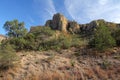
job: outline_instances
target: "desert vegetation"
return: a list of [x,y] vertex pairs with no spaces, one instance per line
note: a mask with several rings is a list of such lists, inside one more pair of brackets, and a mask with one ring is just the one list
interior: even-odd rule
[[[27,30],[24,25],[24,22],[19,22],[18,20],[15,20],[11,21],[6,21],[3,28],[6,30],[7,34],[6,34],[8,38],[2,41],[0,45],[0,79],[10,80],[20,80],[18,79],[27,80],[79,80],[86,80],[90,79],[95,80],[120,79],[120,67],[119,69],[120,63],[120,52],[120,47],[119,49],[120,43],[120,30],[118,27],[114,27],[114,31],[110,24],[109,25],[104,21],[98,20],[97,24],[94,21],[89,24],[86,25],[90,27],[92,23],[96,24],[98,25],[92,25],[92,28],[88,29],[84,29],[87,28],[83,25],[80,25],[84,27],[79,28],[79,25],[75,22],[68,22],[68,26],[64,25],[64,27],[60,25],[58,27],[54,25],[57,24],[57,26],[59,22],[55,23],[49,24],[49,22],[46,23],[46,26],[39,26],[31,27],[30,31]],[[66,20],[59,14],[56,15],[62,19]],[[55,26],[54,27],[53,29],[51,25]],[[4,75],[7,75],[6,79]],[[66,26],[66,30],[63,30],[65,28]],[[67,24],[67,21],[64,22]],[[19,67],[17,66],[15,65],[19,65]]]

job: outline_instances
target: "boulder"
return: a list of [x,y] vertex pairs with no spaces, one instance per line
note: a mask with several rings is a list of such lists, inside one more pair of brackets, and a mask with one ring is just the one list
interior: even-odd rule
[[48,22],[47,20],[45,26],[50,27],[52,27],[52,20],[48,20]]

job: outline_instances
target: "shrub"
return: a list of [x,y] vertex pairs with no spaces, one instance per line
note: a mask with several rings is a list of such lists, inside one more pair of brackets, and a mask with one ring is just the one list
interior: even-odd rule
[[88,43],[87,39],[81,38],[81,36],[79,35],[73,35],[72,37],[71,46],[74,47],[79,47],[83,46],[88,45]]
[[11,45],[8,44],[3,46],[0,48],[0,69],[2,70],[7,69],[14,66],[16,61],[18,60],[18,56],[16,55],[14,50],[13,49]]
[[14,45],[14,49],[17,50],[23,50],[24,49],[27,42],[23,37],[19,37],[21,38],[14,38],[10,39],[9,43],[12,45]]
[[66,49],[70,47],[71,47],[71,38],[67,36],[61,35],[57,38],[54,38],[44,41],[41,42],[39,48],[39,50],[48,50],[52,49],[53,50]]
[[84,45],[84,41],[81,41],[83,40],[79,37],[81,36],[74,36],[76,35],[72,36],[74,35],[64,34],[63,34],[59,35],[59,36],[54,38],[54,37],[51,39],[44,41],[42,41],[39,45],[39,49],[37,50],[50,50],[50,49],[54,50],[67,49],[71,47],[79,47]]
[[112,35],[116,41],[116,43],[119,47],[120,45],[120,29],[115,30],[112,34]]
[[71,47],[77,47],[83,45],[83,41],[81,40],[80,36],[73,35],[62,33],[57,34],[59,35],[55,35],[55,31],[51,30],[51,28],[49,27],[35,27],[31,28],[30,32],[25,35],[26,36],[14,38],[10,38],[2,43],[2,45],[6,45],[8,43],[13,46],[14,49],[18,51],[19,50],[42,50],[40,51],[47,50],[54,49],[54,50],[67,49]]
[[72,40],[71,36],[65,35],[60,35],[58,39],[59,42],[59,46],[60,44],[62,49],[67,49],[71,47]]
[[18,51],[21,50],[36,50],[38,46],[38,45],[35,41],[35,37],[32,33],[28,33],[26,36],[17,38],[10,38],[7,40],[1,43],[3,44],[0,45],[5,45],[9,43],[11,45],[13,45],[13,48]]
[[105,60],[104,60],[101,65],[102,68],[104,69],[108,69],[111,65],[111,63],[109,61]]
[[98,50],[103,51],[107,49],[108,48],[115,46],[115,41],[113,37],[112,37],[110,32],[108,28],[109,27],[107,27],[103,25],[102,25],[98,27],[95,32],[94,37],[90,42],[90,44],[89,42],[90,46],[94,47]]
[[32,33],[28,33],[24,38],[26,41],[25,49],[30,50],[37,50],[37,48],[39,44],[39,43],[35,41],[35,35]]
[[36,35],[34,36],[43,35],[41,34],[48,36],[52,36],[53,35],[55,31],[53,30],[49,27],[44,27],[39,26],[35,27],[32,27],[30,31],[30,33],[32,33]]

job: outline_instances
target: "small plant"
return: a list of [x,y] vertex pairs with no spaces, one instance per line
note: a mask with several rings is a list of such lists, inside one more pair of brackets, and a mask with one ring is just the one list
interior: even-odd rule
[[110,67],[111,63],[109,61],[105,60],[104,60],[102,64],[102,68],[104,69],[108,69]]
[[76,66],[75,65],[75,60],[72,59],[70,62],[72,67]]
[[67,49],[71,47],[71,39],[69,38],[64,38],[62,42],[61,41],[62,47],[63,49]]
[[40,60],[39,59],[35,59],[35,64],[39,64],[40,62]]
[[49,63],[55,59],[55,55],[56,54],[52,53],[50,55],[45,61]]

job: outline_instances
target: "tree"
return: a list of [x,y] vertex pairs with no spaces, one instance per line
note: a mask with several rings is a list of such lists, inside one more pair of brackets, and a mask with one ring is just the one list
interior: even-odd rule
[[18,20],[15,20],[11,21],[6,21],[3,27],[8,33],[6,34],[10,37],[17,37],[15,38],[23,36],[27,33],[27,30],[24,26],[24,22],[19,22]]
[[107,28],[109,27],[107,27],[103,24],[99,26],[96,30],[94,34],[94,37],[90,43],[90,45],[91,45],[97,49],[98,50],[106,50],[108,48],[115,46],[116,42],[115,44],[115,40],[111,35],[111,33],[109,29]]
[[116,41],[117,46],[120,46],[120,28],[117,28],[112,34],[112,35]]

